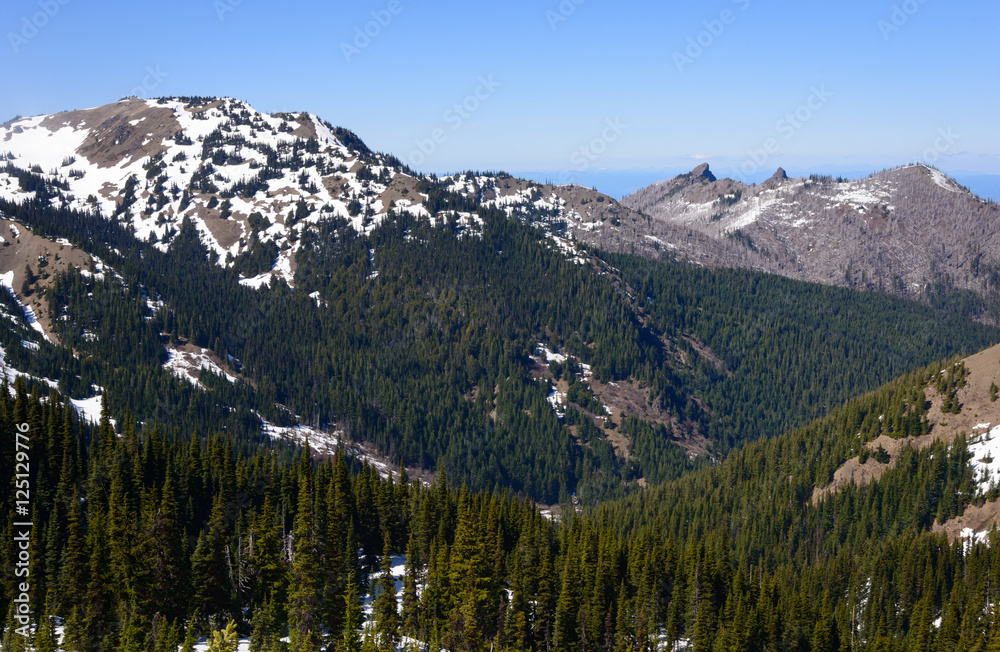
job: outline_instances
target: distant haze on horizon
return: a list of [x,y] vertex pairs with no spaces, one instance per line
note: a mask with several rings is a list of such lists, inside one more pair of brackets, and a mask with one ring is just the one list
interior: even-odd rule
[[[506,170],[512,175],[542,183],[564,184],[571,183],[586,187],[592,187],[605,194],[619,199],[649,185],[689,172],[697,166],[693,165],[687,168],[621,169],[563,170]],[[1000,202],[1000,175],[994,175],[942,168],[944,172],[982,198]],[[864,166],[846,167],[828,165],[809,168],[789,166],[783,168],[790,177],[807,177],[814,174],[853,179],[865,178],[877,171],[898,166]],[[773,175],[777,168],[762,170],[749,177],[734,176],[723,169],[718,169],[709,162],[712,173],[719,178],[729,177],[748,183],[761,183]]]
[[569,171],[575,179],[603,178],[612,196],[648,177],[635,171],[686,171],[707,160],[717,175],[752,181],[768,177],[780,164],[790,172],[823,168],[858,171],[922,162],[970,176],[1000,174],[1000,131],[994,125],[1000,90],[994,82],[1000,51],[993,45],[1000,7],[984,0],[949,4],[921,0],[800,4],[751,0],[718,0],[708,3],[600,2],[596,0],[556,0],[485,5],[447,1],[428,6],[401,0],[370,0],[343,6],[311,0],[281,8],[236,0],[179,0],[168,5],[110,0],[97,6],[65,0],[10,0],[0,12],[5,40],[0,57],[10,91],[0,98],[0,119],[106,104],[125,96],[213,95],[241,98],[263,111],[308,111],[357,133],[373,149],[390,152],[420,171],[483,169]]

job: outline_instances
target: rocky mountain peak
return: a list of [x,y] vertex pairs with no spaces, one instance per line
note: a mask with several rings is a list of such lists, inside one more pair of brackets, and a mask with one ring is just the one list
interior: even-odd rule
[[689,176],[694,180],[701,180],[704,182],[715,182],[717,179],[711,171],[708,163],[703,163],[693,169]]

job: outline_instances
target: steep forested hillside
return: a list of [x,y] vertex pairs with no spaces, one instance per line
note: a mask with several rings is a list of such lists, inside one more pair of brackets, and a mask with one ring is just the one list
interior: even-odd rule
[[716,366],[706,359],[699,360],[698,393],[713,410],[705,425],[711,439],[727,447],[784,432],[825,414],[845,401],[933,360],[934,351],[942,358],[983,348],[995,337],[998,330],[969,322],[979,303],[972,299],[928,306],[874,293],[863,293],[743,270],[711,269],[681,264],[658,263],[637,257],[603,254],[606,260],[619,268],[657,330],[671,336],[690,336],[710,348],[720,359]]
[[[771,260],[737,229],[724,241],[629,210],[594,190],[529,182],[501,173],[468,172],[439,178],[414,172],[390,155],[373,152],[358,136],[307,113],[266,115],[232,98],[185,97],[148,100],[133,98],[93,109],[20,119],[1,125],[0,211],[34,233],[96,258],[77,274],[27,254],[18,235],[0,244],[19,264],[9,285],[40,311],[49,343],[4,320],[5,353],[14,369],[55,382],[77,401],[105,395],[113,417],[228,434],[238,441],[258,441],[264,428],[309,425],[314,436],[364,443],[387,461],[449,474],[480,490],[499,484],[549,504],[593,504],[718,461],[740,445],[803,425],[843,401],[922,365],[1000,341],[1000,330],[976,322],[992,310],[983,297],[928,277],[918,303],[794,282],[749,271],[710,270],[687,264],[683,256],[712,251],[693,260],[728,265],[735,250]],[[704,170],[680,178],[664,193],[736,216],[750,199]],[[882,194],[924,188],[973,211],[965,221],[982,231],[987,210],[937,176],[909,171],[899,179],[880,178],[868,184]],[[834,202],[870,199],[819,178],[799,191]],[[953,248],[979,280],[991,278],[989,258]],[[798,193],[783,176],[752,190],[764,198]],[[606,250],[654,256],[656,262]],[[44,275],[44,285],[20,282]]]

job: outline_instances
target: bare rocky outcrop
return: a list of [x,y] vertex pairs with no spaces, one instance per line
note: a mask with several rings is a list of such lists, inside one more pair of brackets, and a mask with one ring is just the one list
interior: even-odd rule
[[[32,309],[45,335],[51,339],[55,340],[46,290],[53,284],[57,275],[70,267],[88,269],[93,263],[93,259],[85,252],[65,242],[59,242],[37,235],[22,224],[0,215],[0,274],[11,274],[11,285],[20,301]],[[26,271],[29,267],[33,276],[25,287]],[[28,294],[23,293],[23,289],[28,289]]]

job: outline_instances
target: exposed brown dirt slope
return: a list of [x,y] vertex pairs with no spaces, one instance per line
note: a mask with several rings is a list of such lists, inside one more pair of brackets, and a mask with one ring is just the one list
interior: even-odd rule
[[[0,236],[4,241],[0,246],[0,274],[13,272],[12,286],[21,302],[31,307],[44,331],[51,340],[57,341],[52,329],[48,303],[43,297],[45,289],[49,287],[57,274],[71,266],[86,269],[91,265],[91,257],[83,251],[74,247],[61,244],[35,234],[20,223],[0,218]],[[30,267],[35,280],[30,287],[30,292],[26,297],[22,292],[26,265]]]
[[[932,431],[925,436],[896,439],[883,435],[865,445],[871,452],[882,446],[891,456],[889,464],[881,464],[871,457],[863,465],[857,456],[847,461],[835,472],[833,481],[829,485],[813,490],[812,504],[852,482],[859,486],[878,480],[886,470],[894,467],[900,451],[906,446],[925,448],[940,440],[950,443],[961,434],[970,435],[983,423],[1000,424],[1000,401],[993,402],[990,398],[990,387],[994,382],[1000,387],[1000,344],[963,359],[969,372],[965,387],[958,390],[957,397],[962,406],[960,414],[941,412],[943,397],[933,389],[926,389],[925,394],[932,405],[927,415]],[[1000,513],[1000,503],[987,503],[980,507],[969,507],[962,516],[934,526],[934,531],[946,531],[953,540],[965,526],[978,531],[991,527]]]
[[170,138],[181,129],[171,110],[165,107],[151,106],[141,100],[127,99],[120,102],[96,108],[58,113],[47,117],[40,125],[54,132],[64,126],[92,129],[90,134],[76,152],[100,167],[114,167],[128,160],[137,160],[146,156],[154,156],[165,150],[163,141]]

